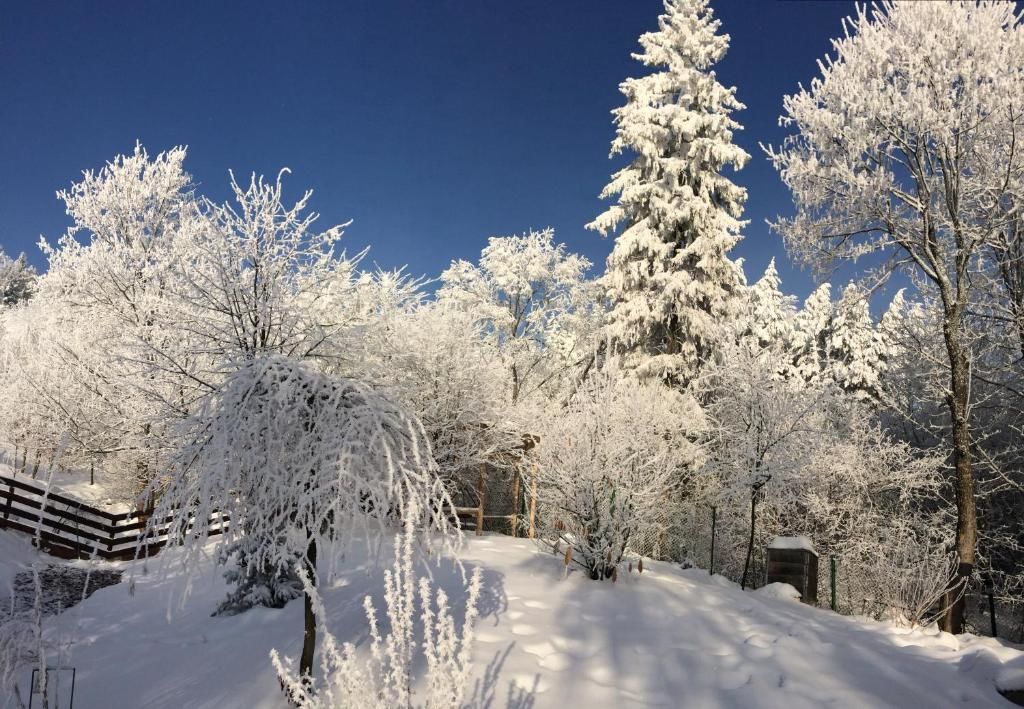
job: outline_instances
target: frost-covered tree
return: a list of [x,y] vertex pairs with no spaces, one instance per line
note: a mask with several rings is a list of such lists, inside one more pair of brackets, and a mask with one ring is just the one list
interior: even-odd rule
[[568,252],[565,245],[554,243],[554,230],[531,231],[521,236],[493,237],[483,250],[478,265],[462,260],[454,262],[442,275],[438,299],[452,303],[472,314],[486,327],[489,340],[503,353],[509,372],[509,399],[513,404],[543,387],[568,369],[580,366],[593,358],[592,323],[588,317],[598,305],[593,285],[584,279],[591,264],[584,257]]
[[225,362],[249,359],[270,352],[301,358],[338,356],[332,336],[347,323],[341,301],[352,292],[355,262],[334,251],[347,223],[319,231],[314,228],[318,215],[307,208],[313,191],[308,190],[292,205],[284,204],[282,178],[284,169],[273,183],[253,175],[245,188],[230,175],[234,203],[217,204],[205,200],[200,224],[186,235],[187,242],[178,252],[174,267],[179,276],[174,286],[178,307],[172,314],[174,325],[192,333],[192,354],[214,355],[213,367],[222,367]]
[[751,338],[753,346],[759,349],[770,349],[777,352],[789,350],[792,346],[795,313],[794,298],[783,293],[781,289],[781,281],[773,258],[762,277],[751,286],[744,290],[746,309],[737,322],[741,337]]
[[26,300],[33,294],[35,282],[38,276],[34,267],[29,264],[24,253],[13,259],[8,256],[0,248],[0,307],[13,305]]
[[[152,158],[138,145],[132,155],[116,157],[100,170],[84,172],[82,179],[60,195],[73,224],[56,245],[41,244],[50,261],[48,271],[36,282],[36,293],[23,311],[10,317],[22,320],[18,345],[25,356],[12,371],[18,376],[14,386],[31,399],[34,410],[53,427],[63,427],[73,442],[67,453],[87,459],[105,459],[125,480],[124,490],[129,500],[148,484],[168,446],[166,435],[168,410],[176,409],[185,376],[166,377],[155,368],[157,352],[177,350],[184,339],[161,322],[173,273],[169,266],[180,232],[197,218],[190,179],[182,167],[185,151],[178,147]],[[37,375],[41,365],[49,371],[43,376]]]
[[[886,434],[873,417],[873,409],[828,378],[808,382],[801,378],[780,376],[786,354],[766,349],[760,352],[742,344],[725,348],[702,383],[712,391],[706,409],[709,420],[703,485],[696,504],[717,507],[716,570],[737,579],[752,576],[750,548],[761,549],[776,535],[803,535],[811,538],[820,554],[837,554],[843,571],[842,611],[860,611],[864,599],[880,602],[879,611],[898,609],[915,591],[902,580],[921,582],[920,568],[942,569],[951,537],[947,514],[935,505],[941,494],[942,449],[916,450]],[[706,549],[709,541],[703,538],[697,549]],[[915,588],[927,596],[924,583]],[[752,513],[756,511],[756,526],[752,528]],[[828,588],[822,575],[822,594]],[[879,556],[891,563],[879,564]]]
[[[834,55],[820,64],[821,76],[784,101],[783,124],[795,130],[779,149],[767,152],[794,196],[796,215],[775,224],[797,256],[821,266],[834,259],[855,259],[874,252],[889,255],[886,267],[907,269],[938,310],[948,376],[948,406],[956,488],[958,575],[956,583],[961,589],[975,569],[978,537],[971,413],[971,369],[973,357],[970,310],[978,271],[983,271],[987,246],[997,241],[1008,220],[1003,206],[1017,203],[1024,186],[1024,160],[1017,137],[1024,126],[1024,114],[1016,101],[1024,89],[1024,47],[1017,9],[1009,3],[883,3],[850,18],[843,38],[833,41]],[[962,603],[945,620],[946,629],[962,631]]]
[[488,343],[489,332],[478,316],[444,299],[432,302],[420,303],[406,312],[393,312],[392,325],[382,349],[389,353],[387,387],[422,421],[442,475],[456,487],[465,471],[472,471],[474,481],[479,465],[499,461],[522,443],[518,429],[524,423],[513,414],[508,397],[508,370],[502,354]]
[[607,369],[593,376],[575,394],[565,409],[553,406],[538,425],[540,440],[533,453],[537,468],[536,500],[541,531],[539,536],[548,543],[569,545],[571,560],[581,566],[595,579],[610,578],[625,554],[629,552],[660,556],[672,554],[679,507],[684,496],[691,493],[692,479],[701,461],[701,449],[690,440],[701,432],[704,424],[703,413],[693,397],[653,383],[642,383]]
[[850,284],[844,290],[834,310],[827,338],[827,356],[832,378],[843,389],[861,397],[878,400],[881,396],[881,378],[887,354],[885,344],[880,331],[870,313],[869,294],[855,284]]
[[[231,523],[217,539],[218,553],[240,551],[250,568],[286,575],[299,564],[315,587],[319,552],[352,542],[353,536],[379,530],[411,503],[424,512],[426,524],[447,534],[449,528],[445,508],[451,504],[431,458],[430,446],[418,421],[392,400],[356,381],[322,375],[303,364],[278,355],[268,355],[252,360],[228,376],[220,389],[205,399],[199,411],[188,420],[187,443],[178,454],[153,519],[171,518],[168,541],[184,545],[186,566],[201,557],[212,526],[220,515],[227,515]],[[300,664],[300,677],[312,672],[316,630],[310,593],[305,594],[305,637]]]
[[742,128],[730,115],[743,107],[732,90],[719,83],[712,68],[726,53],[730,37],[722,33],[707,0],[666,0],[658,31],[640,36],[642,51],[633,56],[654,71],[643,77],[626,79],[620,86],[627,104],[613,111],[617,131],[610,154],[631,153],[634,160],[614,175],[600,197],[617,197],[617,203],[586,226],[606,236],[621,227],[607,265],[605,282],[613,304],[606,332],[625,365],[646,378],[658,378],[682,386],[695,376],[722,335],[720,323],[735,314],[743,272],[728,254],[739,240],[746,192],[722,173],[726,165],[740,170],[750,156],[733,142],[733,133]]
[[817,382],[824,375],[827,362],[827,340],[833,309],[830,284],[824,283],[815,289],[805,300],[795,317],[792,357],[792,369],[802,379],[809,382]]

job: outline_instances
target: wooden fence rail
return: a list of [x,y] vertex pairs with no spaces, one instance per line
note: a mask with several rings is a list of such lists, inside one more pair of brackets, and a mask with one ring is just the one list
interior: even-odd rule
[[[0,528],[8,527],[32,534],[47,552],[63,558],[134,559],[140,541],[144,543],[140,554],[151,555],[166,544],[170,519],[163,520],[148,534],[149,519],[146,513],[138,510],[119,514],[113,514],[29,482],[0,475]],[[211,520],[210,534],[219,534],[227,524],[226,517]]]

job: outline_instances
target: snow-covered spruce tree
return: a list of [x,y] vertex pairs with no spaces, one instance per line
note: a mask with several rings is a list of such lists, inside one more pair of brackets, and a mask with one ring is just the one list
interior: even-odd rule
[[740,339],[749,339],[759,349],[776,353],[787,352],[793,348],[795,317],[794,297],[783,294],[781,287],[781,281],[773,258],[762,277],[751,286],[742,290],[746,307],[735,321]]
[[[314,612],[323,638],[320,664],[323,676],[323,686],[312,685],[288,667],[275,650],[271,652],[271,658],[286,694],[298,709],[461,709],[465,707],[473,645],[473,625],[478,614],[477,605],[481,588],[481,569],[476,566],[468,582],[462,628],[457,630],[445,591],[438,588],[435,594],[428,578],[417,578],[414,568],[414,543],[421,512],[414,503],[407,506],[403,533],[395,537],[393,566],[384,573],[384,598],[388,631],[382,635],[375,605],[369,595],[364,600],[370,638],[369,654],[361,654],[352,643],[339,644],[326,626],[327,617],[317,590],[303,573],[304,590],[312,596]],[[414,669],[423,661],[422,680],[417,682]]]
[[[216,518],[225,514],[231,522],[216,544],[218,551],[243,548],[247,565],[280,573],[299,564],[316,586],[318,553],[378,530],[401,515],[404,505],[415,504],[424,512],[426,524],[449,538],[450,527],[444,510],[450,504],[431,457],[430,446],[418,421],[388,398],[358,382],[319,374],[300,362],[277,355],[265,355],[229,374],[221,388],[203,401],[198,413],[188,419],[187,443],[175,458],[173,471],[152,519],[171,518],[168,540],[185,546],[184,564],[193,566],[199,559]],[[305,596],[305,638],[300,664],[300,676],[311,673],[316,631],[310,593]]]
[[826,375],[827,365],[827,340],[833,313],[833,307],[831,295],[831,284],[825,283],[819,286],[807,297],[795,316],[792,349],[792,371],[806,382],[818,382]]
[[34,285],[38,276],[34,267],[29,264],[24,253],[13,259],[8,256],[0,248],[0,307],[10,306],[29,299],[34,291]]
[[726,54],[730,36],[717,33],[720,26],[706,0],[666,0],[658,31],[640,36],[643,51],[633,56],[654,71],[643,77],[626,79],[619,87],[628,102],[613,112],[617,130],[610,154],[633,153],[633,162],[613,175],[600,197],[618,197],[617,203],[586,226],[606,236],[622,226],[607,264],[605,281],[612,303],[606,333],[624,365],[642,377],[661,379],[675,385],[685,385],[696,376],[722,335],[720,323],[736,312],[736,293],[742,282],[742,272],[728,254],[740,238],[741,216],[747,193],[722,174],[723,167],[742,168],[750,156],[733,142],[733,133],[742,128],[730,115],[743,107],[732,89],[720,85],[712,68]]
[[538,425],[540,441],[532,453],[537,466],[536,500],[541,540],[548,544],[571,546],[571,560],[583,567],[593,579],[609,578],[626,552],[662,557],[674,551],[673,525],[679,521],[678,510],[684,495],[692,493],[694,472],[701,464],[702,450],[690,440],[703,429],[704,417],[694,398],[652,382],[643,383],[609,368],[593,374],[564,407],[552,405]]
[[[796,131],[778,149],[767,152],[794,196],[796,215],[775,225],[798,256],[821,267],[836,258],[854,260],[872,252],[888,254],[887,268],[908,270],[938,308],[948,376],[949,439],[953,453],[959,566],[956,586],[963,587],[975,570],[978,533],[972,424],[972,359],[971,306],[990,245],[997,246],[1008,219],[1003,206],[1017,203],[1024,186],[1024,157],[1018,140],[1024,121],[1018,98],[1024,91],[1024,44],[1017,9],[1010,3],[885,3],[862,9],[847,23],[844,37],[833,41],[834,56],[819,64],[822,76],[784,101],[783,123]],[[945,628],[957,632],[963,630],[963,605],[959,603],[945,620]]]

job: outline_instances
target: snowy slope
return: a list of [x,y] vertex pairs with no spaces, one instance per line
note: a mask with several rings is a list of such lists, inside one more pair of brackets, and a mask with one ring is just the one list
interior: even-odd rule
[[[594,583],[575,571],[565,578],[561,561],[524,540],[487,536],[468,539],[463,555],[467,566],[483,564],[485,590],[476,648],[478,692],[494,695],[493,707],[532,706],[521,690],[533,690],[534,707],[682,706],[687,707],[984,707],[1011,706],[995,692],[997,674],[1024,667],[1024,654],[991,640],[918,631],[842,617],[765,594],[745,592],[722,578],[651,562],[642,574],[623,574],[617,583]],[[171,567],[165,575],[155,571],[137,576],[135,594],[128,594],[128,584],[103,589],[56,621],[79,636],[69,661],[79,669],[74,704],[79,709],[144,708],[284,707],[268,657],[270,647],[297,657],[301,639],[302,607],[298,601],[281,610],[256,609],[228,619],[209,617],[226,590],[216,570],[195,581],[191,597],[178,609],[184,582]],[[366,637],[360,599],[368,590],[380,597],[381,571],[354,561],[362,553],[351,553],[347,570],[323,588],[332,630],[343,641]],[[446,561],[433,576],[459,600],[460,581]]]

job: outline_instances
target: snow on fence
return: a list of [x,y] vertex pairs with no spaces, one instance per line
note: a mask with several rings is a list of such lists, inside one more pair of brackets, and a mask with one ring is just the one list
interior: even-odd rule
[[[171,519],[164,519],[150,535],[146,533],[149,517],[147,512],[139,510],[118,514],[113,514],[31,483],[0,475],[0,528],[10,528],[32,534],[49,553],[65,558],[133,559],[141,540],[143,556],[154,553],[167,543],[166,531]],[[228,523],[225,516],[211,522],[210,534],[219,534]]]

